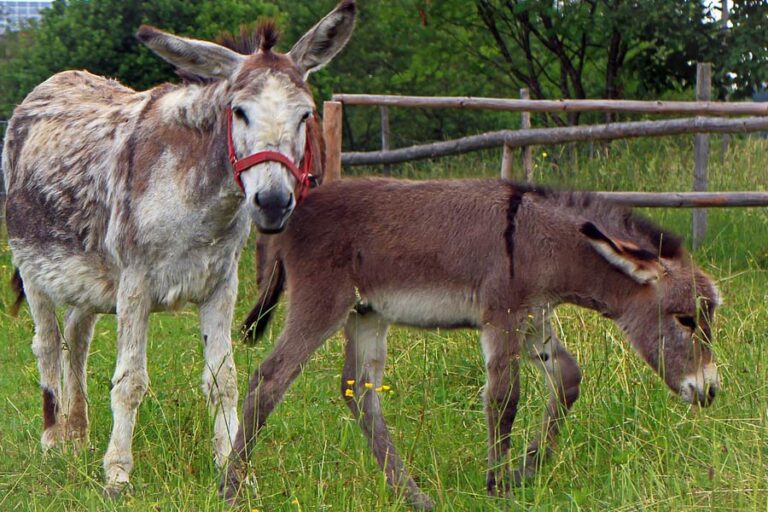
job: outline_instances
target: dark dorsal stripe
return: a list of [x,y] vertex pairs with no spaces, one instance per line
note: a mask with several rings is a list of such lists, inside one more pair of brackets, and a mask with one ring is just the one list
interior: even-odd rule
[[523,198],[527,193],[533,193],[544,196],[548,194],[547,190],[543,188],[526,185],[507,183],[507,187],[509,192],[509,199],[507,213],[507,225],[505,231],[505,237],[507,250],[510,263],[510,275],[514,277],[514,242],[516,223],[516,215]]

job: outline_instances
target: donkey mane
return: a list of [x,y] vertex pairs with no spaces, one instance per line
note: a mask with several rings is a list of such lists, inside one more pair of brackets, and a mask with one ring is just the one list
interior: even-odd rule
[[[238,31],[234,33],[227,31],[222,32],[214,41],[220,45],[243,55],[251,55],[258,51],[269,52],[274,48],[279,41],[281,34],[276,21],[271,18],[264,18],[259,20],[254,24],[241,24]],[[184,83],[205,85],[217,81],[214,79],[198,75],[185,70],[177,69],[176,73]]]
[[274,19],[270,18],[259,19],[256,24],[242,24],[239,29],[239,33],[235,34],[228,32],[224,32],[216,38],[216,43],[219,44],[244,55],[250,55],[260,50],[265,52],[270,51],[279,41],[281,34]]

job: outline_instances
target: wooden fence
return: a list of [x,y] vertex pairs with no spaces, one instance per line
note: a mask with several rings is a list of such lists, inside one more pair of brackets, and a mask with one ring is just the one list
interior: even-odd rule
[[[599,193],[615,201],[629,206],[705,208],[709,207],[768,206],[768,192],[707,192],[707,159],[710,133],[747,133],[768,130],[768,103],[734,103],[709,101],[711,93],[711,64],[698,64],[697,69],[697,101],[683,102],[608,100],[529,100],[526,90],[521,90],[522,99],[431,97],[339,94],[324,104],[324,133],[327,147],[326,180],[340,178],[342,165],[385,165],[458,154],[495,147],[503,146],[501,176],[510,179],[513,173],[513,148],[523,148],[523,173],[526,180],[530,180],[532,168],[529,146],[582,141],[609,140],[621,138],[695,134],[693,192],[644,193],[632,192]],[[524,113],[521,130],[503,130],[447,141],[395,149],[389,149],[389,124],[387,111],[388,107],[411,108],[431,108],[478,109],[519,112]],[[382,110],[382,151],[341,153],[342,105],[358,105],[377,106]],[[530,112],[562,113],[567,112],[596,112],[694,115],[698,117],[656,121],[643,121],[542,129],[530,129]],[[707,221],[706,210],[696,210],[693,217],[693,246],[698,247],[705,236]],[[699,116],[753,116],[735,119]]]

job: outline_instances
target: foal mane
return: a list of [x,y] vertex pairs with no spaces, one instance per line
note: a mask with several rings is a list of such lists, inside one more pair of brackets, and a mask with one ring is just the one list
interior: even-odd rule
[[562,206],[575,210],[578,215],[608,230],[609,234],[621,238],[627,238],[631,241],[649,246],[654,254],[666,258],[676,258],[682,254],[683,244],[681,237],[663,229],[644,216],[634,212],[628,208],[617,205],[590,192],[578,192],[573,191],[551,194],[546,194]]

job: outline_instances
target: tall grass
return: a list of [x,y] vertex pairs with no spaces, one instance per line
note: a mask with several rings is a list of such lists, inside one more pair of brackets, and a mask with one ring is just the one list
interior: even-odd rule
[[[715,344],[724,388],[711,408],[700,409],[682,404],[631,351],[620,332],[608,321],[591,312],[571,307],[559,307],[556,324],[559,334],[583,367],[584,379],[581,396],[568,419],[553,458],[534,479],[505,499],[487,498],[484,491],[485,435],[481,393],[484,377],[476,332],[392,328],[386,383],[393,387],[383,404],[396,443],[423,489],[432,495],[443,510],[696,510],[768,510],[768,350],[768,212],[764,209],[712,209],[707,243],[694,256],[718,281],[726,301],[715,324]],[[89,366],[92,449],[77,453],[64,451],[42,454],[39,445],[41,419],[37,369],[30,348],[33,324],[25,308],[17,319],[6,314],[12,298],[6,290],[0,298],[0,510],[224,510],[216,495],[217,473],[212,463],[211,426],[199,389],[203,360],[195,311],[152,316],[148,348],[151,386],[139,412],[134,444],[133,490],[115,502],[103,497],[101,461],[111,428],[109,389],[115,358],[115,319],[106,315],[97,326]],[[407,510],[404,501],[389,490],[339,392],[343,345],[337,335],[316,353],[262,432],[252,464],[253,485],[242,508],[246,510]],[[536,149],[536,181],[560,186],[614,190],[690,190],[692,159],[691,141],[683,138],[619,142],[597,147],[595,159],[587,159],[585,148]],[[768,184],[766,142],[759,139],[736,140],[721,164],[717,144],[713,142],[710,176],[712,190],[760,190]],[[496,176],[500,155],[491,152],[437,162],[406,165],[393,169],[402,178]],[[531,368],[523,371],[523,396],[512,436],[513,456],[517,459],[538,429],[546,394],[540,378]],[[242,391],[249,374],[270,350],[282,324],[282,311],[259,346],[234,345]],[[247,251],[240,268],[241,285],[236,318],[243,318],[256,295],[251,251]],[[654,209],[647,214],[684,235],[689,232],[690,211]],[[0,237],[0,280],[7,282],[11,274],[10,255],[4,237]]]

